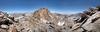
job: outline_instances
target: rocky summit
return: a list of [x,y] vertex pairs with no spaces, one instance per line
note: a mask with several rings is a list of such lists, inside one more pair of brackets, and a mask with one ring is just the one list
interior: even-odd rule
[[41,8],[37,10],[33,13],[27,13],[23,14],[25,13],[21,14],[11,14],[13,15],[9,14],[8,14],[4,12],[0,11],[0,32],[100,32],[100,7],[99,6],[94,8],[89,8],[88,10],[83,12],[83,13],[74,14],[70,15],[66,15],[62,14],[52,13],[46,8]]

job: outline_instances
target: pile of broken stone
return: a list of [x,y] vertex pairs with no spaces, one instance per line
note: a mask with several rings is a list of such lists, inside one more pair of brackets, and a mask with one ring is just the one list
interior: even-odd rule
[[15,21],[14,22],[14,17],[11,16],[6,13],[5,13],[1,11],[0,12],[0,32],[8,32],[10,29],[10,25],[12,25]]

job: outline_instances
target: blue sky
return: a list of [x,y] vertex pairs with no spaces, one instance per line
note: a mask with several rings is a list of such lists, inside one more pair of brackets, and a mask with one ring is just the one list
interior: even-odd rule
[[51,12],[57,13],[68,14],[78,13],[83,11],[89,8],[90,7],[94,7],[98,5],[100,5],[100,0],[0,0],[0,9],[3,11],[10,13],[22,13],[29,12],[33,12],[38,9],[44,7],[48,8]]

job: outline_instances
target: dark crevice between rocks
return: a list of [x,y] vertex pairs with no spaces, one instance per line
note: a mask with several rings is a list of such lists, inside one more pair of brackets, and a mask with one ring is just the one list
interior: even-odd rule
[[98,18],[93,19],[91,23],[93,23],[100,18],[100,17],[96,17]]

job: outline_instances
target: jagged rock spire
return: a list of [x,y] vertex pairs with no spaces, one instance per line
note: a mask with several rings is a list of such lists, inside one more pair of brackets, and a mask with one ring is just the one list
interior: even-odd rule
[[38,10],[33,13],[35,14],[48,14],[48,12],[49,12],[47,8],[42,8],[38,9]]
[[47,19],[49,17],[49,13],[50,13],[47,8],[40,8],[40,9],[34,12],[33,16],[39,18],[43,18]]

